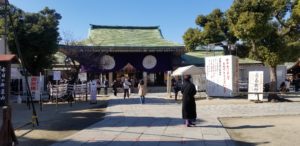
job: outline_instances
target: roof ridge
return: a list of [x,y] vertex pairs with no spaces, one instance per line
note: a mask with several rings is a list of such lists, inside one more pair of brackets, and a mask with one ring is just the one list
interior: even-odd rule
[[90,24],[92,30],[93,29],[107,28],[114,29],[159,29],[159,26],[126,26],[110,25],[98,25]]

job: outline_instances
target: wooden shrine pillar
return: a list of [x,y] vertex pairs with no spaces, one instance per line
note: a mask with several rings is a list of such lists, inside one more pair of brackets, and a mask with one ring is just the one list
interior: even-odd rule
[[13,61],[17,62],[15,55],[0,55],[0,107],[2,107],[3,111],[3,121],[2,125],[0,129],[0,145],[3,146],[7,146],[16,145],[18,142],[16,136],[14,132],[14,129],[12,125],[11,116],[11,109],[9,100],[10,96],[10,92],[11,68],[11,62]]

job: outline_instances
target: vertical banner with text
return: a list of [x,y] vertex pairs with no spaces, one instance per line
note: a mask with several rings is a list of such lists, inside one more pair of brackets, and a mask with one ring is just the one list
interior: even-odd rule
[[248,92],[251,93],[257,93],[255,94],[248,94],[248,100],[263,100],[263,93],[262,95],[263,90],[263,86],[264,82],[263,84],[264,77],[263,79],[264,73],[263,71],[251,71],[250,70],[249,75]]
[[239,69],[238,62],[238,58],[234,56],[229,55],[227,56],[220,56],[206,57],[205,60],[205,64],[206,84],[206,92],[208,96],[219,97],[232,97],[237,95],[238,89]]

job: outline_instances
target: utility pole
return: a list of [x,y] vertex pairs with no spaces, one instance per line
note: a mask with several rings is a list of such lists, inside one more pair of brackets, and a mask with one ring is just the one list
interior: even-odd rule
[[8,27],[7,18],[7,11],[8,13],[7,8],[7,0],[2,0],[1,3],[4,1],[4,36],[3,34],[4,38],[4,54],[8,54],[7,47],[8,49],[7,44],[7,28],[8,30],[7,25]]
[[[3,146],[17,145],[18,141],[14,131],[12,124],[11,116],[12,118],[11,106],[9,101],[10,95],[10,83],[11,77],[10,79],[11,71],[11,62],[15,59],[16,59],[14,55],[6,55],[9,54],[7,40],[8,28],[8,24],[7,19],[9,11],[8,10],[8,1],[6,0],[0,0],[0,4],[5,7],[4,8],[4,15],[3,13],[4,19],[4,33],[3,37],[4,41],[4,55],[2,54],[1,56],[6,56],[4,57],[8,59],[3,59],[0,64],[1,68],[1,89],[2,87],[1,93],[1,97],[5,96],[5,102],[3,107],[2,108],[3,116],[2,120],[3,122],[0,128],[0,145]],[[3,82],[4,79],[4,84]]]

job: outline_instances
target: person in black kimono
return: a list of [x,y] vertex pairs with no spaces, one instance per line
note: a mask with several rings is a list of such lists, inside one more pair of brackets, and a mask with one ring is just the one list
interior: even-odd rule
[[192,122],[196,119],[197,116],[196,111],[196,106],[195,99],[194,97],[196,93],[196,89],[194,84],[190,81],[191,77],[190,75],[185,75],[184,78],[184,82],[182,88],[182,96],[183,94],[182,101],[182,116],[185,121],[185,125],[188,127],[192,126],[190,125],[196,125]]
[[104,84],[104,94],[107,95],[108,93],[109,82],[105,77]]
[[114,91],[114,96],[117,96],[117,82],[118,81],[114,80],[112,85],[113,93]]

